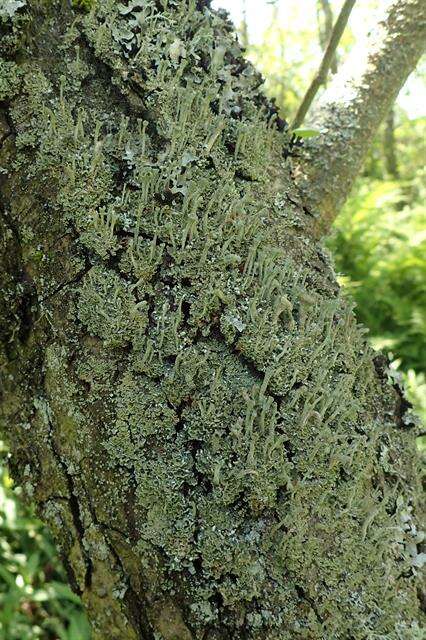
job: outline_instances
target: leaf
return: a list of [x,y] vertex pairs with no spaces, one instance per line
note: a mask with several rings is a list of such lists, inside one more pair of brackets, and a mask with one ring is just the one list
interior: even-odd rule
[[81,604],[81,601],[79,597],[71,591],[71,589],[66,585],[56,581],[51,581],[49,584],[49,590],[51,597],[62,599],[72,602],[77,605]]
[[314,129],[302,128],[296,128],[291,132],[295,135],[301,138],[309,138],[317,136],[320,134],[320,131]]
[[90,637],[90,628],[86,618],[84,614],[80,612],[75,612],[72,617],[68,631],[69,640],[83,640]]

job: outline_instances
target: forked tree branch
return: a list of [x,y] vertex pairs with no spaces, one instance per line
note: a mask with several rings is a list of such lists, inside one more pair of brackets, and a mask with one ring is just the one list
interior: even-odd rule
[[326,83],[328,73],[334,61],[337,48],[347,24],[351,12],[356,0],[345,0],[332,32],[321,62],[317,72],[303,98],[292,124],[293,129],[300,127],[321,85]]
[[367,43],[361,42],[356,46],[347,62],[334,78],[322,97],[309,120],[309,125],[320,131],[320,135],[307,141],[302,156],[295,168],[295,177],[303,193],[306,206],[317,216],[316,229],[317,236],[326,233],[349,195],[354,181],[362,166],[373,138],[409,75],[415,68],[425,49],[426,41],[426,3],[422,0],[392,0],[376,27],[369,35]]

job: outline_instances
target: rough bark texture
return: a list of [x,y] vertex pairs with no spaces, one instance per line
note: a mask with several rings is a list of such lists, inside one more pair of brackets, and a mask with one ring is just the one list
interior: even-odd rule
[[0,355],[2,425],[12,446],[13,473],[56,536],[73,586],[88,608],[96,640],[177,640],[420,639],[422,635],[420,492],[415,427],[397,386],[389,382],[385,361],[370,350],[347,302],[343,301],[323,250],[310,236],[310,218],[299,202],[283,157],[290,151],[286,132],[258,89],[260,78],[242,58],[228,22],[201,2],[102,2],[88,15],[73,13],[66,2],[3,3],[1,22],[0,97],[4,114],[1,152]]
[[306,143],[302,160],[295,165],[295,176],[304,195],[306,205],[317,217],[316,231],[319,235],[327,232],[350,192],[354,181],[364,161],[373,137],[397,96],[408,76],[414,69],[426,46],[426,4],[424,0],[392,0],[383,18],[372,32],[367,42],[355,47],[349,59],[330,84],[309,119],[309,124],[320,131],[320,135]]

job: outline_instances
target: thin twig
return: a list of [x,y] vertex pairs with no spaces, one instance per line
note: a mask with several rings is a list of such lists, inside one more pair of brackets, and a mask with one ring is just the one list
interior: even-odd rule
[[[324,52],[330,40],[333,29],[334,21],[333,11],[330,5],[330,0],[318,0],[318,16],[320,43],[322,51]],[[330,68],[331,71],[334,75],[337,71],[337,57],[334,53]],[[324,23],[323,27],[321,26],[320,7],[324,16]]]
[[330,39],[318,70],[303,98],[292,124],[292,129],[300,127],[321,85],[326,82],[327,76],[335,55],[336,50],[347,24],[350,15],[356,0],[345,0],[339,15],[334,26]]

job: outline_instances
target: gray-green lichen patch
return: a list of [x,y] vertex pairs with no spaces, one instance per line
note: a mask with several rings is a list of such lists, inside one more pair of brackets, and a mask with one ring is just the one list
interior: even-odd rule
[[3,20],[10,19],[14,17],[18,10],[26,5],[26,0],[2,0],[0,7],[0,18]]
[[81,293],[78,306],[78,318],[87,328],[91,334],[102,337],[106,346],[117,347],[137,339],[139,335],[144,334],[148,322],[147,305],[146,301],[137,302],[131,291],[131,287],[121,278],[111,270],[105,270],[100,267],[93,267],[85,277],[81,289]]
[[[25,229],[21,239],[23,257],[40,300],[40,325],[47,333],[41,387],[52,416],[46,442],[54,442],[79,503],[77,546],[71,539],[80,586],[89,605],[103,575],[110,593],[134,625],[135,600],[148,616],[140,624],[157,638],[243,638],[247,640],[382,638],[389,640],[420,638],[423,620],[416,593],[422,560],[414,429],[396,424],[395,392],[377,373],[371,352],[348,304],[340,296],[328,261],[309,235],[282,156],[289,151],[289,140],[274,110],[259,93],[260,78],[244,60],[227,21],[203,3],[177,1],[116,3],[108,0],[62,24],[46,21],[46,34],[59,29],[61,44],[48,45],[22,66],[23,94],[9,107],[17,151],[10,191],[28,189],[29,198],[15,198],[14,216]],[[110,544],[128,554],[126,592]],[[109,558],[120,578],[111,584],[106,564]],[[49,46],[61,46],[61,55],[47,63]],[[92,588],[87,563],[90,558],[99,581]],[[45,515],[55,521],[55,505]]]

